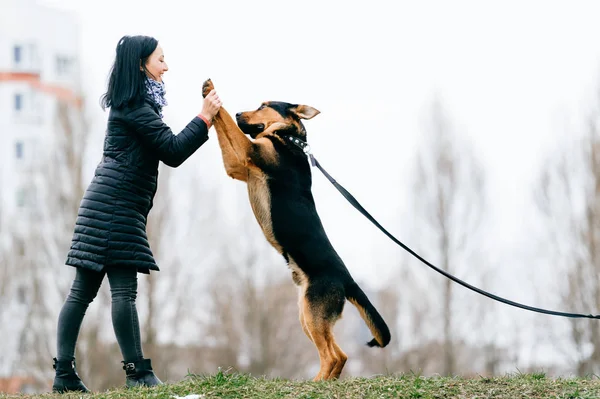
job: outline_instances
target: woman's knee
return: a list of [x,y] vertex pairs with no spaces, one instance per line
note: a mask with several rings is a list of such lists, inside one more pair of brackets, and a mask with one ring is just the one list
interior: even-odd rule
[[76,273],[67,301],[79,303],[87,306],[94,300],[104,277],[104,273],[101,273],[85,269],[77,268]]
[[115,268],[107,272],[109,280],[112,300],[113,302],[124,301],[135,301],[137,297],[137,290],[138,286],[137,279],[137,270],[119,269]]

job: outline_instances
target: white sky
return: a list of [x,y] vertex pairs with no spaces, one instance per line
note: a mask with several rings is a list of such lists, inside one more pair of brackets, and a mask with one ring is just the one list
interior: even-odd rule
[[[500,263],[510,263],[507,270],[519,269],[527,260],[518,258],[527,251],[530,186],[540,161],[553,148],[561,146],[568,127],[581,122],[598,92],[600,72],[600,1],[511,1],[306,1],[298,2],[276,1],[122,1],[39,0],[43,3],[72,10],[81,18],[84,85],[94,105],[103,91],[118,39],[125,34],[148,34],[160,40],[171,70],[165,75],[169,105],[165,110],[166,120],[177,132],[200,110],[202,80],[211,77],[227,109],[232,113],[257,107],[263,100],[276,100],[313,105],[323,113],[306,123],[312,149],[324,167],[378,219],[410,247],[420,243],[401,220],[411,188],[410,171],[433,97],[439,94],[456,129],[476,151],[486,168],[494,222],[485,233],[497,241],[496,263],[481,267],[498,267]],[[313,193],[329,236],[357,279],[366,278],[372,268],[390,271],[405,254],[355,212],[315,169]],[[219,158],[217,140],[211,141],[199,153]],[[233,186],[219,166],[210,177],[215,182]],[[106,114],[98,112],[96,122],[102,130]],[[383,252],[381,257],[372,257],[375,250]],[[512,285],[510,274],[501,278]]]

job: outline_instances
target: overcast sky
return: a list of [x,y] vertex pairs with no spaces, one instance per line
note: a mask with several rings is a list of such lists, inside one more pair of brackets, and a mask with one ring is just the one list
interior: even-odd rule
[[[160,40],[171,70],[165,75],[169,105],[165,110],[165,119],[177,132],[200,110],[202,80],[211,77],[227,109],[233,113],[257,107],[265,99],[309,104],[323,112],[305,125],[316,158],[378,218],[411,247],[421,242],[401,223],[411,185],[411,170],[433,97],[439,96],[458,134],[474,149],[485,167],[494,219],[487,232],[497,242],[497,252],[510,251],[503,260],[518,268],[526,261],[517,259],[530,237],[527,224],[532,181],[541,160],[564,141],[594,104],[600,73],[600,1],[376,1],[226,1],[119,1],[39,0],[74,12],[80,19],[84,88],[95,105],[104,88],[118,38],[125,34],[148,34]],[[404,254],[353,210],[315,169],[313,192],[329,235],[356,278],[367,278],[370,268],[391,269]],[[217,161],[207,180],[229,186],[238,184],[227,179]],[[218,148],[216,139],[201,149],[200,156],[218,160]],[[107,114],[95,110],[96,123],[102,130]],[[373,259],[373,250],[381,250],[384,256]],[[511,276],[503,276],[510,286]]]

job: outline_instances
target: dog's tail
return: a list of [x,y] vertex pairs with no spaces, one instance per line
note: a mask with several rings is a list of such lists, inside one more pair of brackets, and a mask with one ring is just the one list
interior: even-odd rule
[[374,337],[371,341],[366,344],[370,347],[384,347],[390,342],[391,336],[388,326],[375,308],[371,303],[366,295],[358,285],[356,282],[353,281],[345,287],[346,298],[357,308],[362,318],[365,322]]

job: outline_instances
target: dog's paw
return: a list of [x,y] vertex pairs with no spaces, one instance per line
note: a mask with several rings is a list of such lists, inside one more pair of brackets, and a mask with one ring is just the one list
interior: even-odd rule
[[210,91],[214,89],[214,86],[210,78],[203,83],[202,89],[202,93],[203,97],[206,97],[210,92]]

